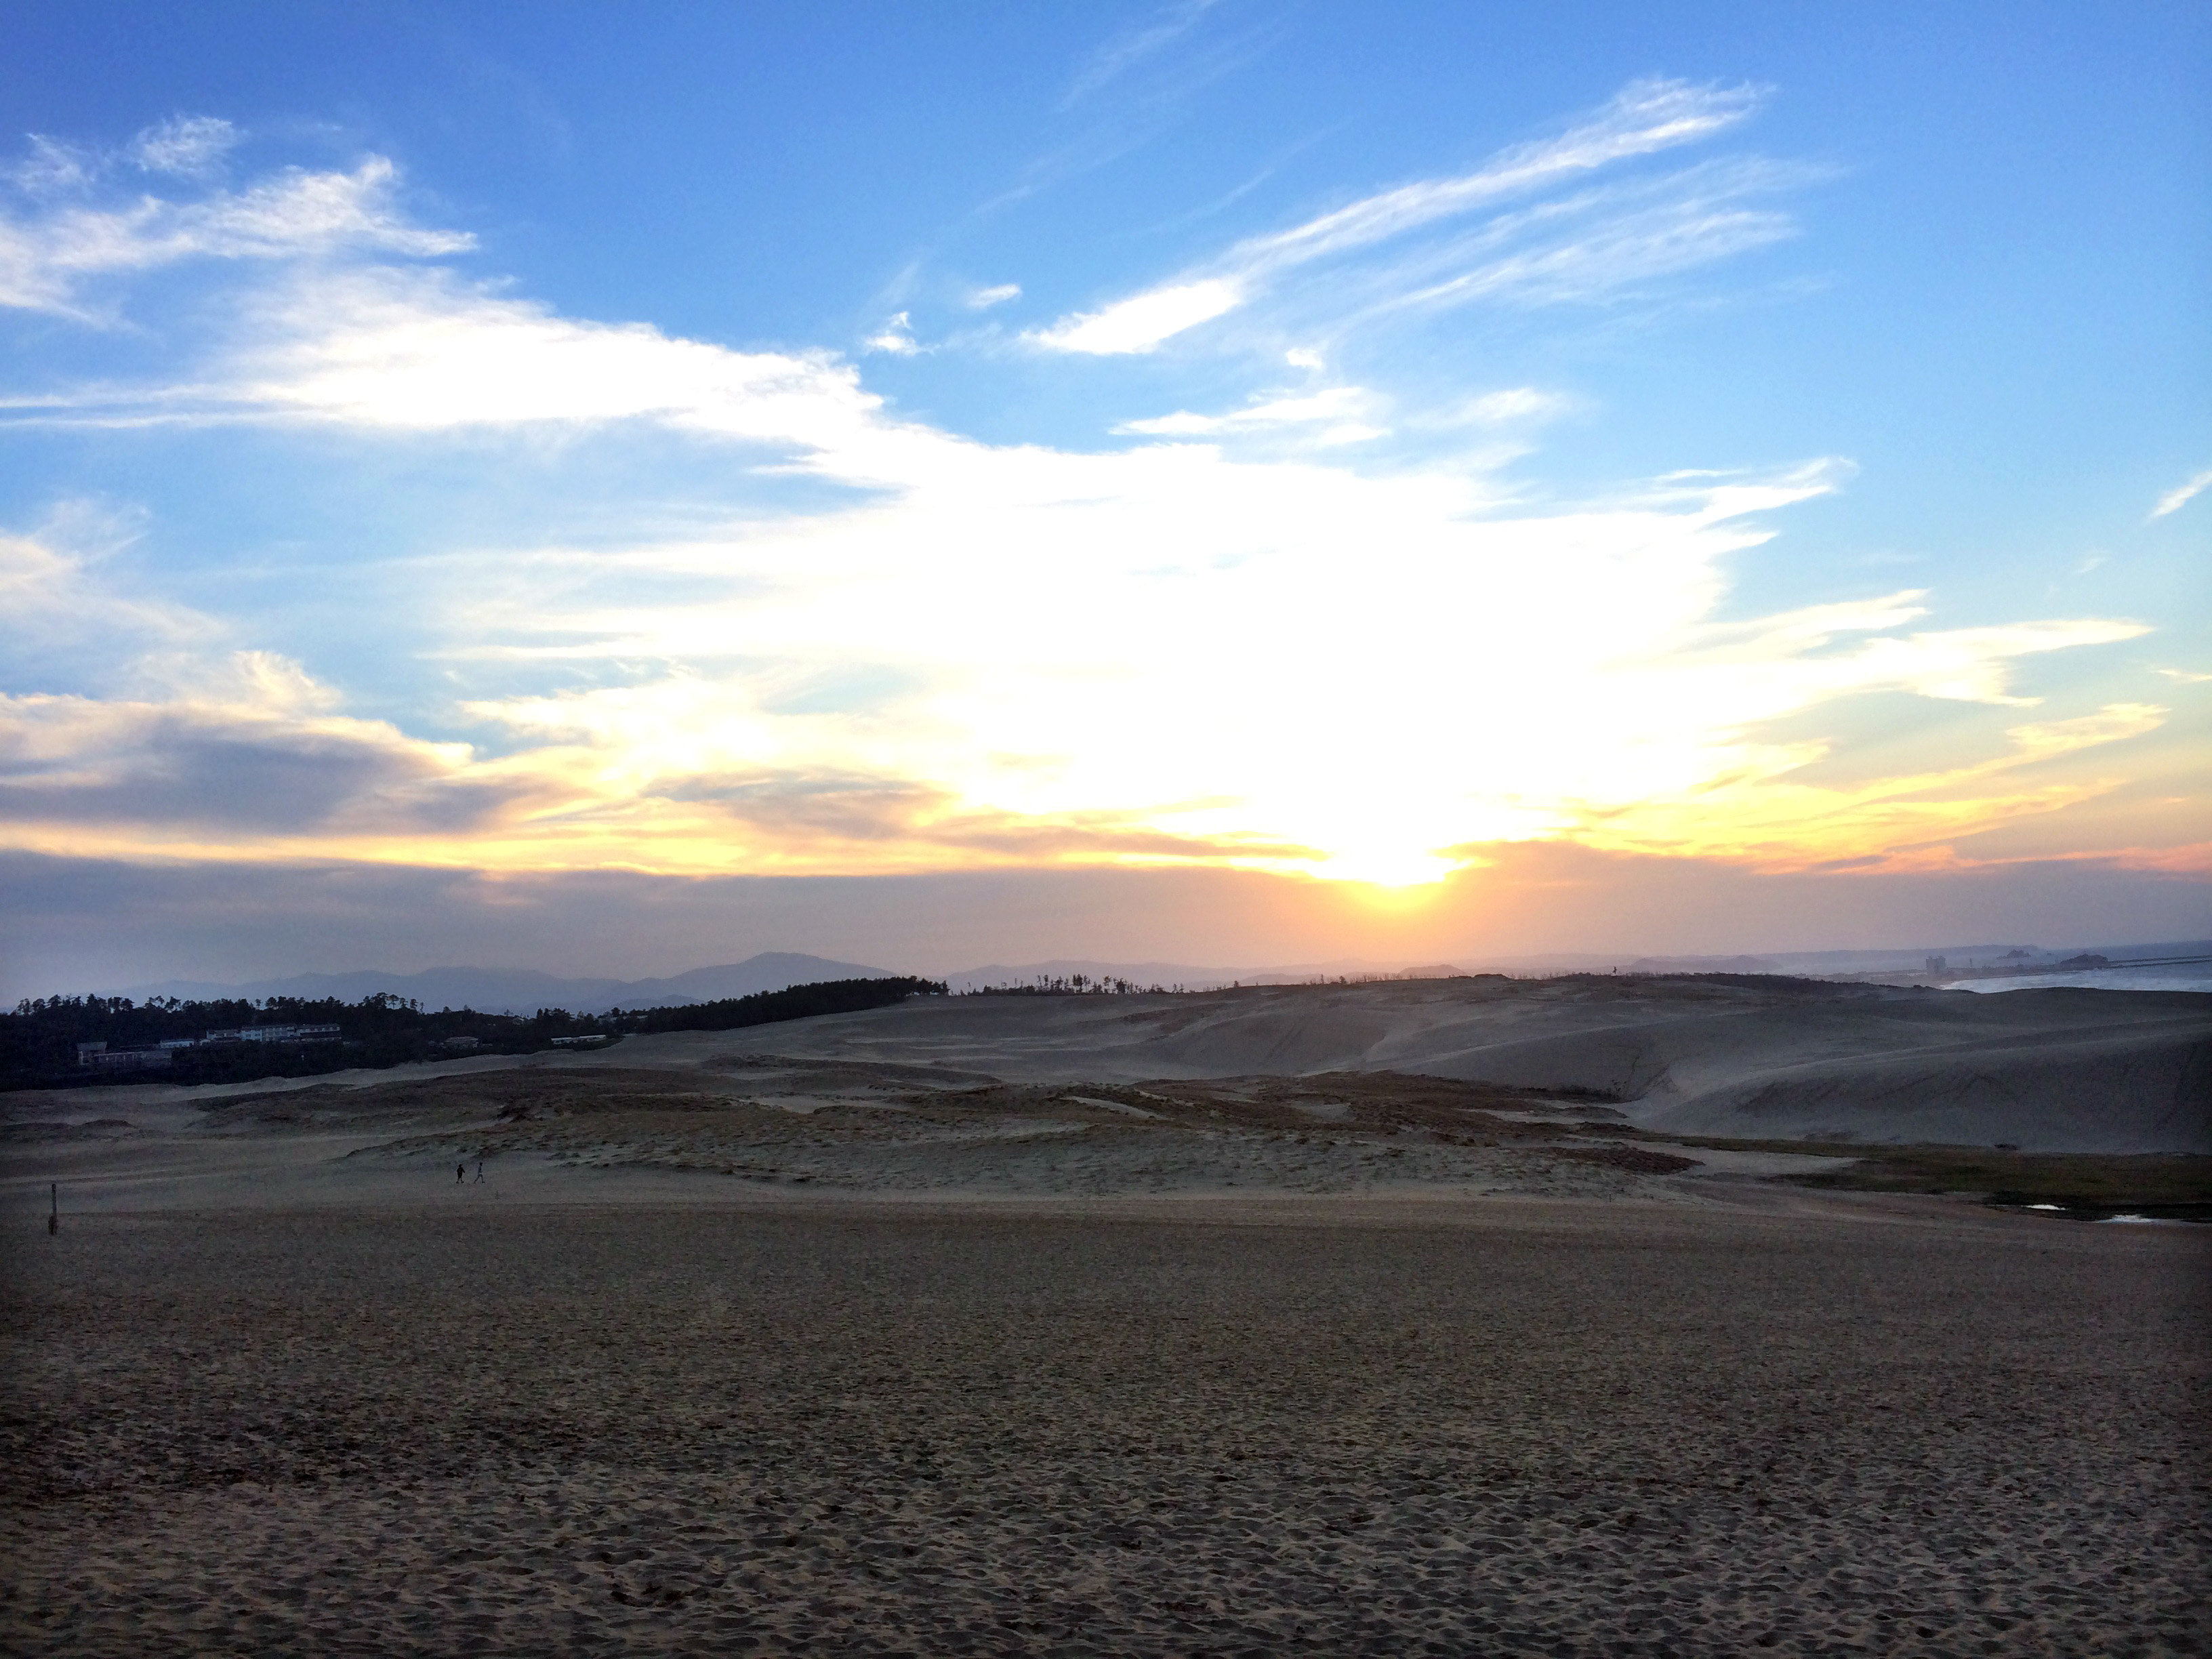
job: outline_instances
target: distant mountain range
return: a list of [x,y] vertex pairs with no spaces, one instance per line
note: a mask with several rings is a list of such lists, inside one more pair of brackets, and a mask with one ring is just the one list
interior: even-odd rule
[[891,977],[890,970],[797,953],[770,952],[757,955],[742,963],[702,968],[670,977],[637,980],[565,978],[532,970],[454,967],[402,975],[370,971],[301,975],[244,984],[178,981],[130,988],[120,994],[142,1001],[155,996],[188,1000],[293,998],[318,1000],[334,997],[350,1003],[382,991],[416,1000],[430,1010],[466,1007],[486,1012],[531,1013],[544,1006],[598,1013],[614,1007],[674,1006],[740,997],[799,984],[847,979]]

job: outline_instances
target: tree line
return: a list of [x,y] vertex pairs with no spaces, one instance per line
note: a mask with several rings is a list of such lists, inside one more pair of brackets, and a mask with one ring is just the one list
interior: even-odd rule
[[1179,984],[1170,987],[1156,984],[1148,987],[1119,977],[1091,976],[1079,972],[1066,975],[1037,975],[1030,983],[975,986],[960,994],[991,996],[1028,995],[1092,995],[1182,994],[1185,988]]
[[[273,1076],[307,1076],[356,1067],[378,1068],[466,1054],[514,1054],[615,1041],[632,1033],[723,1030],[894,1005],[914,994],[945,994],[943,982],[901,977],[824,981],[708,1003],[586,1014],[544,1008],[527,1016],[451,1008],[427,1012],[417,1000],[380,992],[351,1004],[337,999],[185,1000],[62,995],[24,1000],[0,1018],[0,1090],[124,1081],[229,1083]],[[112,1069],[79,1064],[79,1044],[103,1043],[112,1051],[149,1051],[172,1043],[163,1062]],[[207,1040],[209,1031],[267,1030],[284,1026],[336,1027],[333,1035],[279,1041]]]

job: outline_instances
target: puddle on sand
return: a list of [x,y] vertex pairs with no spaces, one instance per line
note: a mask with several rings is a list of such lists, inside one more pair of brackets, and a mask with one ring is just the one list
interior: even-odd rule
[[2035,1213],[2099,1224],[2113,1224],[2157,1225],[2199,1225],[2212,1222],[2212,1205],[2192,1202],[2156,1206],[2162,1213],[2144,1213],[2135,1211],[2117,1211],[2108,1206],[2089,1204],[2007,1201],[1998,1200],[1991,1206],[2021,1213]]
[[2120,1213],[2100,1218],[2097,1224],[2116,1224],[2184,1226],[2192,1224],[2190,1220],[2180,1217],[2158,1217],[2131,1213]]

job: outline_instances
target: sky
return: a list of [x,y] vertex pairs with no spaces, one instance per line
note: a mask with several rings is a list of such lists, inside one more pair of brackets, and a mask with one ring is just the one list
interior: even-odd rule
[[470,963],[643,975],[791,948],[919,969],[1065,955],[1248,962],[2182,938],[2211,933],[2212,369],[2211,15],[2195,5],[1397,5],[1216,0],[1115,6],[215,4],[167,9],[76,0],[18,9],[0,77],[0,995],[140,980]]

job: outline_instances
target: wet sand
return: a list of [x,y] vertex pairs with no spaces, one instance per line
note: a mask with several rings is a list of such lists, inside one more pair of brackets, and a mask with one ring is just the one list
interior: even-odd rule
[[58,1238],[12,1205],[4,1240],[5,1395],[0,1425],[0,1646],[15,1654],[474,1653],[2182,1654],[2212,1650],[2207,1569],[2208,1236],[2202,1229],[2075,1224],[1927,1201],[1744,1190],[1741,1201],[1368,1196],[964,1202],[741,1196],[742,1182],[668,1172],[586,1204],[534,1200],[520,1183],[292,1209],[111,1208],[69,1217]]

